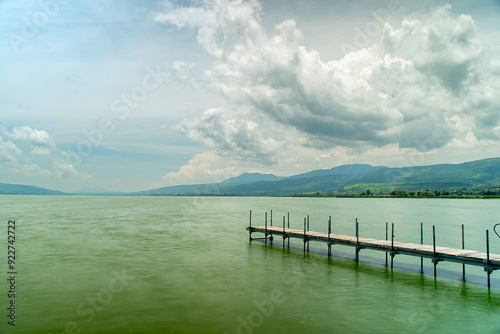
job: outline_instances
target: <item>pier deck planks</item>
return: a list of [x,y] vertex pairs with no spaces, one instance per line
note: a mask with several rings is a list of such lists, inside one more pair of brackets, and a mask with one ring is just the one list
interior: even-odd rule
[[[487,268],[487,253],[470,250],[457,249],[445,247],[435,247],[436,253],[432,245],[423,245],[411,243],[396,242],[359,237],[359,244],[357,237],[335,234],[330,234],[330,238],[327,233],[308,231],[304,234],[304,230],[293,229],[269,226],[246,227],[250,233],[257,232],[267,233],[273,235],[283,235],[290,238],[305,239],[309,241],[318,241],[327,243],[344,245],[388,252],[394,251],[395,253],[428,258],[460,263],[484,267]],[[489,265],[492,270],[500,269],[500,255],[496,254],[489,254]]]

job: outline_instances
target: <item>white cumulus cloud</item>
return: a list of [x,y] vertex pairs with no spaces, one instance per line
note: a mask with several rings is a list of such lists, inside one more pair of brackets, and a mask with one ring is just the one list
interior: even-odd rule
[[17,161],[16,156],[20,154],[21,152],[17,147],[15,144],[10,141],[5,142],[0,136],[0,162],[13,162]]
[[28,144],[40,146],[44,146],[49,148],[54,146],[54,140],[46,131],[42,130],[34,129],[28,126],[14,127],[9,131],[5,126],[1,126],[0,130],[4,135],[12,140]]
[[[207,0],[199,2],[199,7],[183,7],[172,9],[173,6],[167,3],[166,7],[170,9],[169,11],[156,15],[155,20],[158,22],[166,23],[175,25],[180,28],[188,27],[193,28],[198,30],[197,39],[199,44],[209,53],[215,57],[220,58],[229,50],[233,49],[241,40],[261,33],[259,19],[261,8],[260,4],[254,0],[245,1],[239,0],[234,1],[230,0]],[[221,41],[220,36],[225,36]]]
[[163,182],[169,185],[191,184],[198,183],[217,183],[222,181],[231,177],[237,176],[242,173],[240,166],[237,161],[233,161],[229,159],[222,157],[211,151],[198,154],[190,160],[187,164],[183,166],[176,172],[172,172],[165,174],[162,178]]
[[64,160],[65,159],[57,158],[53,160],[53,174],[51,174],[61,182],[67,178],[71,178],[90,179],[91,177],[89,174],[80,172],[71,164]]
[[[473,19],[466,15],[455,15],[449,5],[433,9],[427,14],[414,15],[404,20],[398,29],[385,24],[382,40],[379,44],[348,54],[341,59],[324,62],[317,51],[307,49],[303,44],[303,35],[292,19],[276,25],[276,34],[268,36],[260,23],[261,8],[256,1],[202,0],[199,6],[177,8],[156,17],[157,22],[198,29],[198,41],[204,49],[215,57],[215,65],[205,72],[212,86],[234,104],[233,114],[250,106],[255,111],[300,132],[309,145],[317,148],[347,146],[380,147],[394,143],[404,147],[426,150],[425,141],[432,137],[433,148],[441,147],[458,137],[465,136],[471,129],[478,138],[485,137],[484,127],[490,127],[489,139],[498,135],[493,129],[498,125],[498,97],[490,91],[499,80],[491,74],[490,62],[478,38]],[[236,146],[227,145],[223,136],[208,137],[192,135],[207,129],[207,114],[203,113],[198,121],[190,121],[190,130],[184,129],[187,135],[212,148],[218,139],[224,148],[238,150]],[[218,131],[222,134],[235,128],[233,123],[221,122],[212,125],[221,127]],[[473,121],[460,127],[449,120],[454,117]],[[243,126],[242,130],[248,130],[250,126]]]
[[[170,7],[165,13],[157,15],[156,21],[183,29],[195,29],[200,47],[213,57],[213,64],[204,70],[207,89],[224,97],[227,104],[222,108],[211,108],[185,119],[178,127],[183,134],[210,150],[209,156],[197,156],[175,173],[168,174],[164,180],[174,181],[174,177],[187,176],[189,171],[197,170],[199,175],[206,175],[211,170],[221,170],[215,158],[233,159],[248,164],[258,163],[276,173],[318,167],[313,164],[339,165],[337,163],[366,162],[362,157],[381,164],[385,163],[383,157],[392,165],[412,165],[419,156],[418,164],[448,162],[440,160],[443,154],[456,161],[461,148],[488,148],[500,139],[500,65],[482,44],[472,16],[454,14],[451,4],[434,8],[427,12],[408,15],[397,27],[386,23],[380,30],[381,37],[365,48],[347,54],[340,59],[325,60],[317,50],[306,48],[304,35],[292,18],[275,25],[274,31],[267,31],[261,23],[262,9],[258,1],[224,0],[201,0],[188,7]],[[279,125],[281,131],[263,131],[270,122]]]
[[261,130],[258,123],[240,116],[234,118],[226,117],[223,109],[208,109],[199,118],[191,119],[186,119],[183,123],[178,126],[179,130],[188,137],[202,144],[206,147],[213,150],[218,154],[222,156],[235,156],[244,160],[257,161],[267,164],[273,164],[279,152],[283,147],[283,143],[271,137],[272,133],[268,134]]

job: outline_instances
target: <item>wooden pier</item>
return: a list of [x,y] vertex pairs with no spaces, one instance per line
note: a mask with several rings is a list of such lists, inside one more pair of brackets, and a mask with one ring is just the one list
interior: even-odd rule
[[[454,262],[463,264],[463,280],[465,280],[465,265],[471,265],[483,267],[485,272],[487,272],[488,288],[490,287],[490,276],[493,271],[500,269],[500,255],[496,254],[490,254],[489,249],[489,231],[486,229],[486,253],[482,252],[464,249],[464,229],[462,224],[462,249],[443,247],[436,246],[435,229],[433,225],[433,245],[423,245],[423,224],[421,224],[421,244],[407,243],[394,241],[394,224],[392,224],[392,231],[390,240],[388,240],[388,225],[386,222],[386,240],[379,240],[359,237],[359,225],[356,218],[356,236],[350,236],[335,234],[331,234],[331,215],[328,221],[328,233],[317,232],[309,231],[309,217],[304,218],[304,229],[291,229],[288,214],[288,223],[285,227],[285,216],[283,216],[283,226],[272,226],[272,210],[270,225],[268,225],[267,213],[265,214],[265,226],[252,226],[251,219],[252,214],[250,210],[250,224],[246,229],[249,233],[249,240],[263,239],[272,243],[275,235],[282,236],[284,248],[287,240],[289,248],[289,239],[294,238],[303,240],[304,246],[304,252],[309,251],[309,241],[326,242],[328,249],[328,256],[331,256],[331,245],[341,245],[355,247],[355,260],[359,261],[359,252],[363,249],[368,249],[386,252],[386,266],[388,265],[387,256],[391,256],[391,270],[393,267],[393,258],[398,254],[413,256],[421,258],[421,269],[423,272],[423,258],[427,258],[431,259],[434,266],[434,275],[436,278],[436,267],[439,262],[444,261]],[[264,233],[264,238],[252,238],[252,233],[257,232]]]

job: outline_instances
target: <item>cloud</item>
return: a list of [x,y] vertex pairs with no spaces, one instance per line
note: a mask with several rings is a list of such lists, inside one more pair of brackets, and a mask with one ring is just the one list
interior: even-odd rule
[[15,144],[10,141],[5,142],[0,136],[0,162],[15,162],[17,161],[16,156],[17,155],[21,154],[21,152],[17,147]]
[[59,181],[63,180],[62,176],[64,175],[64,179],[69,178],[73,178],[90,179],[91,177],[89,174],[78,172],[75,167],[64,160],[65,159],[57,158],[53,160],[53,169],[54,173],[53,174]]
[[14,183],[18,182],[22,184],[28,184],[32,182],[25,182],[31,179],[34,183],[45,182],[50,180],[54,176],[52,172],[48,170],[42,169],[39,165],[34,163],[22,164],[16,161],[4,161],[0,165],[0,175],[1,177],[0,182]]
[[[260,4],[254,0],[244,1],[238,0],[234,1],[228,0],[209,0],[205,1],[201,1],[199,7],[183,7],[172,9],[172,4],[166,3],[166,7],[171,10],[164,13],[156,14],[155,21],[174,25],[180,28],[188,27],[193,28],[198,30],[197,38],[198,42],[208,53],[217,58],[221,57],[229,50],[233,49],[241,40],[251,36],[255,37],[261,33],[259,18],[261,10]],[[222,41],[219,36],[224,36]]]
[[10,178],[14,175],[20,175],[24,177],[50,177],[53,175],[50,171],[42,169],[38,164],[33,163],[23,164],[18,161],[22,159],[22,152],[13,142],[9,141],[5,142],[0,136],[0,165],[1,175],[5,178],[7,178],[2,181],[10,181]]
[[34,129],[28,126],[16,127],[13,128],[9,131],[4,125],[0,129],[2,133],[12,140],[28,144],[39,146],[43,146],[49,148],[54,147],[54,140],[46,131],[42,130]]
[[185,165],[180,168],[178,172],[171,172],[164,175],[162,179],[167,185],[172,185],[203,183],[217,183],[229,178],[240,175],[242,172],[237,161],[232,160],[222,157],[211,151],[198,154]]
[[222,156],[237,157],[244,160],[253,161],[257,161],[269,165],[274,163],[280,150],[282,149],[283,143],[274,139],[259,128],[259,124],[246,118],[241,117],[233,118],[227,118],[223,109],[207,109],[201,116],[193,120],[189,119],[184,120],[177,128],[181,133],[198,142]]
[[167,82],[170,84],[178,86],[183,86],[187,87],[194,86],[194,83],[192,79],[192,72],[196,65],[195,63],[182,61],[175,61],[171,67],[170,74],[169,78]]
[[231,117],[226,117],[223,111],[210,109],[199,115],[197,119],[184,121],[180,128],[185,135],[220,154],[255,160],[260,159],[264,163],[276,163],[276,159],[270,159],[274,147],[280,147],[280,143],[269,138],[269,143],[254,140],[252,135],[261,124],[248,120],[248,109],[261,118],[280,123],[296,136],[290,140],[303,146],[321,150],[344,147],[366,150],[396,144],[400,148],[410,148],[425,152],[441,148],[452,142],[463,140],[471,133],[478,139],[498,140],[499,113],[498,76],[494,75],[496,69],[479,41],[472,16],[453,14],[450,5],[432,9],[429,13],[413,15],[404,19],[399,29],[385,24],[380,43],[349,54],[338,60],[324,61],[316,50],[308,50],[304,45],[304,37],[294,20],[287,20],[275,26],[275,33],[269,36],[260,23],[261,7],[256,1],[206,0],[193,7],[176,8],[156,17],[156,21],[180,27],[196,29],[198,42],[215,60],[214,65],[205,71],[210,87],[226,98],[231,107]]
[[46,148],[35,147],[31,152],[32,155],[45,156],[47,156],[51,154],[51,151]]
[[36,164],[28,164],[26,165],[20,165],[18,168],[19,172],[25,176],[30,177],[44,177],[48,178],[53,176],[52,172],[45,170],[41,168]]
[[430,76],[434,76],[439,80],[440,84],[455,94],[460,94],[464,88],[468,87],[477,79],[479,74],[476,67],[480,64],[483,57],[483,48],[477,37],[477,31],[472,17],[467,15],[454,16],[451,11],[451,4],[433,9],[429,17],[415,17],[404,20],[400,29],[395,29],[388,25],[384,31],[384,42],[385,51],[392,56],[405,59],[411,61],[417,70]]
[[[12,140],[5,142],[0,136],[0,163],[4,163],[3,169],[6,171],[4,176],[9,178],[20,176],[27,178],[42,178],[63,181],[62,176],[74,179],[79,178],[84,180],[90,178],[90,175],[80,172],[71,164],[63,159],[68,158],[68,152],[60,151],[56,148],[55,141],[46,131],[32,128],[28,126],[12,127],[10,128],[0,123],[0,134]],[[49,166],[53,166],[51,170],[43,169]]]

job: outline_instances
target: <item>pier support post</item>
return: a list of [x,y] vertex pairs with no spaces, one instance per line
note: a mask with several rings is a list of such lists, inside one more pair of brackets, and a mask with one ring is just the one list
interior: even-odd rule
[[[385,252],[385,266],[388,267],[388,252]],[[386,231],[385,240],[388,241],[388,224],[386,221]]]
[[270,226],[272,227],[273,226],[272,219],[272,210],[270,210]]
[[267,246],[267,237],[268,233],[267,228],[267,211],[265,214],[265,235],[264,240],[265,238],[265,243]]
[[307,234],[306,229],[306,218],[304,218],[304,241],[303,239],[304,247],[303,245],[304,249],[303,247],[304,254],[306,251],[306,245],[307,239],[306,234],[307,236],[306,232]]
[[393,270],[393,260],[395,255],[394,246],[394,223],[392,223],[391,241],[391,270]]
[[249,233],[249,239],[250,243],[252,241],[252,237],[251,236],[252,232],[251,228],[252,226],[251,224],[252,210],[250,210],[249,219],[249,228],[250,226]]
[[[287,223],[287,228],[290,229],[290,215],[288,211],[287,216],[288,216],[287,219],[288,220]],[[290,238],[288,238],[287,243],[288,248],[290,248]]]
[[432,261],[434,265],[434,278],[438,277],[437,276],[437,265],[440,260],[439,259],[436,254],[436,244],[435,229],[435,225],[433,225],[433,257]]
[[356,228],[356,246],[355,261],[358,262],[359,260],[359,250],[360,252],[359,243],[359,226],[357,218],[356,218],[355,222]]
[[491,285],[490,282],[490,276],[493,270],[492,269],[490,265],[490,261],[489,242],[489,230],[486,230],[486,239],[487,257],[487,267],[486,265],[485,270],[487,273],[487,282],[488,288],[489,290]]
[[[462,224],[462,250],[466,249],[465,248],[464,237],[464,224]],[[464,282],[466,280],[465,275],[465,264],[464,262],[462,266],[463,271],[463,275],[462,276]]]
[[[307,215],[307,231],[310,231],[309,224],[309,215]],[[307,252],[309,252],[309,240],[307,240]]]
[[329,216],[328,227],[328,256],[331,256],[331,243],[330,239],[331,229],[331,216]]
[[[423,245],[423,223],[421,223],[421,245]],[[421,273],[423,273],[423,257],[421,257]]]
[[283,246],[282,246],[284,250],[285,246],[285,239],[287,238],[285,230],[285,216],[283,216]]

